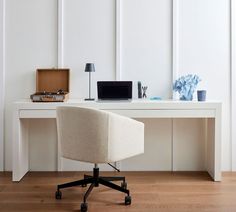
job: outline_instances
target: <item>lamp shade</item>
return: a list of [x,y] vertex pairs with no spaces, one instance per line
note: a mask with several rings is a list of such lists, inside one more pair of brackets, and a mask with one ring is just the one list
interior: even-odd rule
[[85,70],[85,72],[95,72],[95,68],[94,63],[86,63]]

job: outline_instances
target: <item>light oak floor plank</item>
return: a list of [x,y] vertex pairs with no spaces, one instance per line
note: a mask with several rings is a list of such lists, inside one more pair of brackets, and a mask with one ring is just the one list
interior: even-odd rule
[[[107,212],[111,211],[118,212],[172,212],[236,212],[236,173],[229,172],[223,174],[223,178],[222,182],[213,182],[207,173],[203,172],[123,172],[119,173],[111,172],[103,172],[102,175],[116,176],[121,175],[126,176],[129,190],[130,188],[132,199],[132,206],[126,206],[123,204],[125,195],[118,192],[102,186],[94,189],[88,200],[89,206],[89,212]],[[46,211],[79,211],[83,196],[87,188],[76,187],[62,190],[63,196],[62,200],[56,200],[54,196],[57,184],[63,183],[80,179],[84,173],[80,172],[30,172],[19,182],[11,182],[11,173],[3,171],[0,175],[0,211]],[[92,174],[87,172],[86,174]]]

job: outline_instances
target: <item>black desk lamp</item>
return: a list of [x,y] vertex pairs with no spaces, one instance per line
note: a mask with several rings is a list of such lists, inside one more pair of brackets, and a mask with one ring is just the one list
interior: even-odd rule
[[85,72],[89,72],[89,98],[84,99],[87,101],[93,101],[94,99],[95,98],[91,98],[91,72],[95,72],[95,67],[93,63],[86,63],[85,70]]

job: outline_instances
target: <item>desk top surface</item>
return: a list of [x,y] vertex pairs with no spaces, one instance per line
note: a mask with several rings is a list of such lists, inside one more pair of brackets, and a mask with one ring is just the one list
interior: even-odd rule
[[146,100],[140,99],[142,100],[122,101],[86,101],[79,99],[70,99],[65,102],[51,102],[47,103],[43,102],[33,102],[29,99],[25,99],[18,101],[14,102],[15,107],[18,109],[54,109],[59,106],[74,106],[91,107],[101,109],[216,109],[220,109],[223,104],[219,101],[206,101],[204,102],[192,101],[166,100]]

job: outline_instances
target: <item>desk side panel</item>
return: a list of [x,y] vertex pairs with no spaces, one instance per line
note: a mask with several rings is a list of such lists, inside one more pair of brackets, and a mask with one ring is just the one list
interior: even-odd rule
[[215,119],[211,118],[212,119],[208,119],[207,124],[207,146],[206,157],[207,159],[206,168],[208,172],[212,177],[214,180],[215,167],[214,165],[215,161],[214,157],[215,141]]
[[29,124],[28,120],[25,120],[19,119],[19,111],[15,110],[14,114],[13,127],[13,174],[12,179],[13,177],[13,181],[18,181],[28,172],[29,168],[29,151],[28,134],[28,130]]

